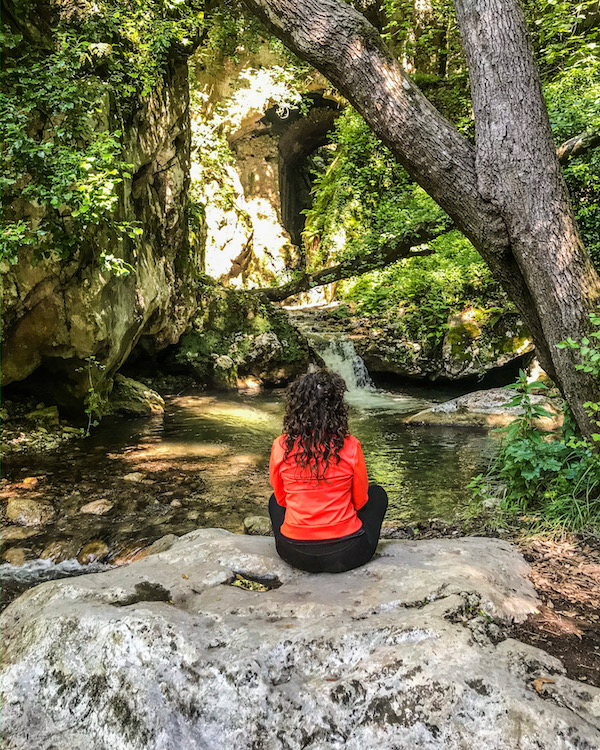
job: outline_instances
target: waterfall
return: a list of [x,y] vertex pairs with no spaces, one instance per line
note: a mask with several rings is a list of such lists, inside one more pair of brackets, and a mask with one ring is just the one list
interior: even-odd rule
[[364,362],[358,354],[351,340],[343,338],[336,338],[315,347],[329,369],[341,375],[345,381],[350,393],[361,389],[371,391],[375,389]]
[[341,375],[345,380],[348,390],[345,396],[347,402],[360,412],[366,413],[375,412],[384,412],[405,413],[423,408],[422,401],[406,394],[386,392],[376,388],[371,379],[365,364],[357,352],[351,339],[345,334],[327,327],[321,307],[292,308],[285,309],[291,322],[308,340],[313,348],[323,360],[327,368]]

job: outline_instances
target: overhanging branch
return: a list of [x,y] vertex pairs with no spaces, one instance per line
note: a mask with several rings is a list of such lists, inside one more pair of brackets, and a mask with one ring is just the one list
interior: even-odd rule
[[581,155],[594,148],[600,145],[600,132],[589,131],[585,131],[565,142],[557,148],[557,154],[559,161],[563,165],[567,163],[569,159]]
[[360,257],[345,260],[335,266],[322,269],[313,273],[307,273],[281,286],[250,290],[256,293],[261,293],[271,301],[281,301],[293,295],[330,283],[362,274],[366,272],[383,268],[403,258],[420,257],[433,254],[434,250],[429,248],[418,250],[413,249],[438,237],[449,229],[440,229],[439,225],[435,227],[426,224],[398,243],[391,245],[385,245]]

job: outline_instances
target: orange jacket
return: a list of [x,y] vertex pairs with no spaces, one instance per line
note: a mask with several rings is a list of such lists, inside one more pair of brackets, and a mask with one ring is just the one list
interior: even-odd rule
[[310,470],[299,468],[294,459],[294,449],[284,462],[284,435],[280,435],[273,443],[270,462],[270,480],[277,502],[286,509],[285,519],[280,532],[288,538],[299,540],[318,540],[339,538],[357,532],[363,525],[355,513],[368,501],[368,478],[360,442],[353,436],[347,437],[341,450],[339,464],[332,456],[323,480],[310,479]]

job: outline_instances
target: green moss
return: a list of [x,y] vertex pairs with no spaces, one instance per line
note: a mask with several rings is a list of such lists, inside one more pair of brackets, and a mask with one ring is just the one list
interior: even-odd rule
[[[207,384],[218,387],[234,387],[238,376],[254,375],[269,381],[280,381],[284,372],[284,378],[293,376],[306,368],[309,359],[307,343],[288,322],[285,314],[254,294],[230,289],[217,285],[206,285],[190,331],[182,336],[175,358],[178,363],[193,371],[194,375]],[[216,358],[223,355],[232,359],[232,366],[224,369],[216,363]],[[273,350],[269,351],[269,340],[259,339],[265,334],[272,334],[276,339]],[[263,354],[261,347],[266,347]]]

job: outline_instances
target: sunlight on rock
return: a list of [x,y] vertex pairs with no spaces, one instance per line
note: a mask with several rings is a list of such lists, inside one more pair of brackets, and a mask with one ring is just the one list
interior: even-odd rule
[[191,456],[192,457],[215,457],[224,455],[228,453],[230,449],[225,445],[213,443],[187,443],[179,441],[177,442],[164,442],[160,444],[149,446],[136,454],[135,458],[147,459],[169,457],[179,458]]

